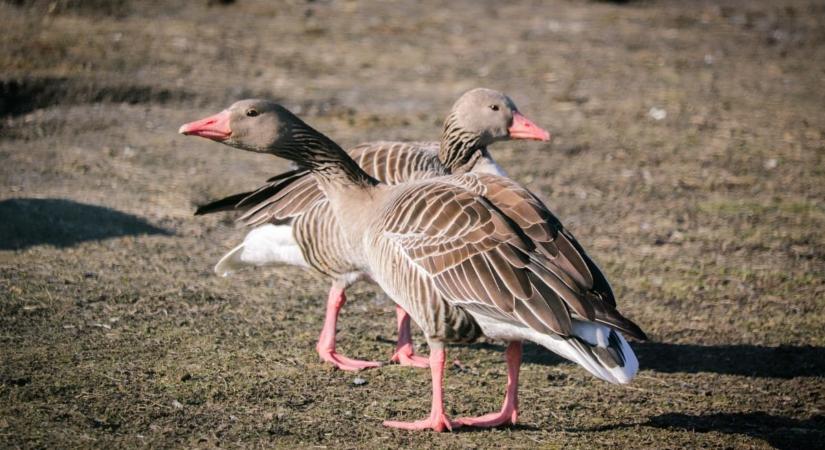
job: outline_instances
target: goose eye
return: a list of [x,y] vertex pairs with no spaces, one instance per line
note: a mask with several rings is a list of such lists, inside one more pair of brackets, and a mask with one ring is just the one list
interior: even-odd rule
[[259,115],[259,112],[255,109],[250,109],[246,111],[246,116],[251,117],[255,117]]
[[498,105],[490,105],[490,109],[492,109],[494,111],[499,111],[499,109],[500,109]]

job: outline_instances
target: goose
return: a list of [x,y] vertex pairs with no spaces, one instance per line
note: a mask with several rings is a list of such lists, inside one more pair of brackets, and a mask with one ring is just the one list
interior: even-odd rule
[[[333,280],[329,291],[324,324],[316,348],[321,359],[342,370],[358,370],[380,366],[381,362],[350,359],[336,352],[335,341],[338,315],[346,300],[345,290],[355,282],[370,279],[349,260],[353,253],[338,230],[334,215],[314,178],[305,170],[292,170],[274,177],[256,191],[233,195],[198,208],[196,215],[235,209],[247,211],[237,220],[247,226],[255,227],[241,243],[221,258],[214,271],[223,277],[247,265],[263,266],[277,262],[312,268]],[[488,146],[500,141],[511,139],[549,140],[550,134],[520,113],[512,99],[497,90],[477,88],[465,93],[455,102],[445,120],[440,142],[379,142],[360,144],[347,152],[369,174],[382,182],[393,184],[416,179],[470,171],[505,175],[486,150]],[[389,360],[406,366],[427,367],[427,359],[414,354],[408,314],[396,306],[397,348]]]
[[[623,334],[642,340],[647,338],[639,326],[619,313],[607,281],[572,235],[538,198],[510,179],[490,174],[469,173],[448,175],[392,185],[382,183],[365,172],[341,147],[277,103],[265,100],[240,100],[216,115],[181,126],[181,134],[201,136],[243,150],[272,154],[291,161],[311,173],[326,198],[358,264],[422,330],[430,347],[429,362],[432,380],[432,399],[429,417],[416,421],[385,421],[384,426],[402,429],[444,431],[463,426],[489,427],[516,423],[518,412],[518,377],[524,340],[532,341],[576,363],[596,377],[617,384],[630,382],[638,370],[638,361]],[[503,404],[500,411],[478,417],[452,420],[444,413],[443,384],[446,344],[471,342],[482,336],[506,341],[508,377]]]

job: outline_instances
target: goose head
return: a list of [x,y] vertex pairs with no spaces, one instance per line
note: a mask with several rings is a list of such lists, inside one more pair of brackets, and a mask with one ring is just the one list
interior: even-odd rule
[[550,140],[550,133],[537,125],[521,114],[513,101],[503,93],[491,89],[477,88],[467,92],[458,99],[453,106],[450,114],[445,122],[445,132],[447,138],[462,139],[461,135],[466,139],[474,140],[479,145],[484,147],[499,141],[514,139],[522,139],[544,141]]
[[179,130],[180,134],[198,136],[213,140],[234,147],[250,151],[262,153],[275,153],[276,149],[290,140],[291,134],[290,124],[297,118],[282,106],[272,101],[259,99],[247,99],[236,102],[226,109],[214,115],[182,125]]
[[228,108],[214,115],[182,125],[179,130],[181,134],[198,136],[213,140],[239,149],[261,153],[267,153],[295,162],[299,168],[314,170],[337,168],[331,172],[342,172],[353,181],[372,184],[376,182],[365,174],[340,146],[326,136],[311,127],[281,105],[268,100],[249,99],[236,102]]

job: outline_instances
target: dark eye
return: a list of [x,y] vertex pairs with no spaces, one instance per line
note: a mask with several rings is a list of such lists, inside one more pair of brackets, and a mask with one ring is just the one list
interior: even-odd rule
[[259,115],[259,112],[255,109],[250,109],[246,111],[246,116],[251,117],[255,117]]
[[490,109],[492,109],[494,111],[499,111],[499,106],[494,104],[495,105],[490,105]]

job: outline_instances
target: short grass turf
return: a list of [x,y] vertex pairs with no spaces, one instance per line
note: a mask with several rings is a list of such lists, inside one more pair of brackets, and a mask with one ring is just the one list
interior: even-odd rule
[[[222,447],[439,448],[821,448],[825,439],[825,112],[825,8],[819,1],[636,1],[416,2],[288,1],[88,2],[0,1],[3,29],[0,45],[0,448]],[[632,385],[615,388],[538,347],[527,345],[522,375],[520,424],[512,428],[439,434],[383,429],[382,419],[417,419],[429,411],[429,372],[392,366],[355,374],[336,371],[319,362],[313,347],[322,322],[326,281],[292,267],[247,271],[222,280],[211,273],[213,263],[244,236],[228,216],[192,217],[196,204],[254,187],[287,165],[282,161],[175,134],[179,124],[218,111],[233,100],[253,96],[277,99],[346,146],[374,139],[433,140],[453,99],[476,85],[509,92],[525,115],[554,133],[553,143],[503,143],[492,148],[503,168],[543,198],[600,263],[615,287],[621,310],[647,330],[652,341],[633,344],[643,369]],[[482,414],[499,408],[505,382],[501,342],[450,347],[445,400],[450,415]],[[372,286],[354,288],[340,321],[339,349],[349,356],[387,360],[393,350],[394,322],[392,303]]]

